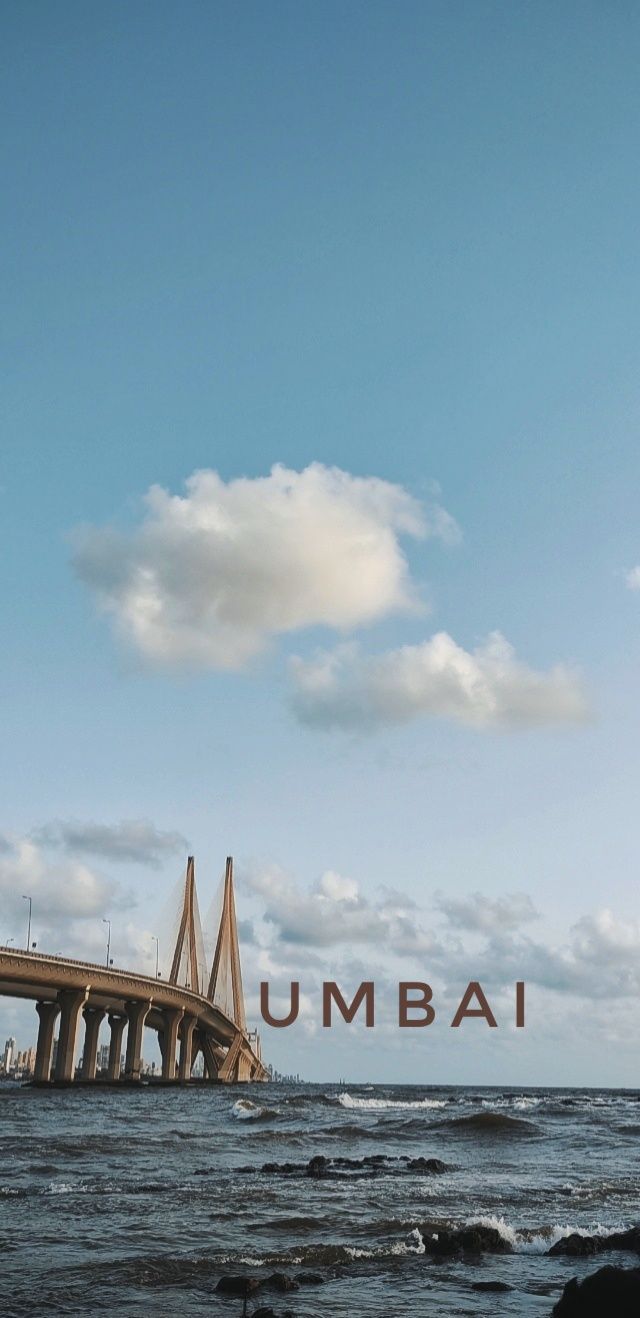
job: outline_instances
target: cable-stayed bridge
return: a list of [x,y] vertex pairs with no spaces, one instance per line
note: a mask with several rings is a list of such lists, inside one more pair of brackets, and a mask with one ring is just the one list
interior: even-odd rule
[[[197,900],[194,858],[189,857],[181,894],[177,936],[167,979],[73,959],[5,947],[0,949],[0,995],[34,1000],[39,1019],[35,1072],[36,1083],[69,1083],[74,1080],[76,1047],[82,1027],[84,1032],[80,1081],[95,1082],[99,1033],[105,1017],[111,1030],[107,1081],[140,1081],[144,1026],[156,1030],[162,1058],[162,1081],[188,1083],[198,1054],[203,1053],[205,1078],[216,1083],[265,1080],[268,1074],[261,1060],[259,1037],[247,1031],[235,908],[232,859],[228,857],[222,891],[222,906],[211,964],[208,968]],[[59,1036],[54,1066],[52,1062],[56,1028]],[[120,1066],[124,1049],[124,1072]]]

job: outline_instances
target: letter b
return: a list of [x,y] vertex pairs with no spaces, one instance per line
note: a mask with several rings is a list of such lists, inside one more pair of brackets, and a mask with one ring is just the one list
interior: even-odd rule
[[[432,990],[428,984],[420,982],[399,982],[399,1027],[403,1028],[412,1027],[424,1027],[429,1025],[435,1020],[435,1010],[431,1004]],[[410,1011],[420,1011],[424,1014],[419,1020],[409,1016]],[[419,998],[409,999],[409,992],[419,993]]]

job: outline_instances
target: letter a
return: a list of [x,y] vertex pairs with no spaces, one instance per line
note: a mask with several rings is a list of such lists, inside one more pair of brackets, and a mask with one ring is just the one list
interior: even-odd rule
[[[458,1009],[451,1024],[453,1028],[458,1028],[464,1018],[480,1017],[485,1019],[490,1027],[497,1028],[497,1022],[493,1014],[479,982],[473,981],[468,985]],[[479,1004],[479,1008],[470,1008],[469,1004],[475,996]]]

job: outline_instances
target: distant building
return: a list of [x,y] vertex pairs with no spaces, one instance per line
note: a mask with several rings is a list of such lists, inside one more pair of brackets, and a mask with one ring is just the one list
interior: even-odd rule
[[10,1036],[6,1041],[4,1050],[3,1061],[3,1072],[8,1075],[12,1070],[14,1055],[16,1047],[16,1039]]
[[32,1047],[16,1053],[13,1064],[13,1072],[16,1078],[26,1079],[32,1077],[35,1069],[36,1051],[35,1047]]

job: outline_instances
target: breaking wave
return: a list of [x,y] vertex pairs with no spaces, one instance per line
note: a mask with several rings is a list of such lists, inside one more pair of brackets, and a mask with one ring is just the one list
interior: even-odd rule
[[239,1099],[234,1104],[231,1110],[231,1115],[238,1120],[273,1120],[277,1118],[279,1114],[277,1109],[262,1107],[248,1099]]
[[615,1234],[619,1229],[610,1227],[597,1223],[589,1227],[584,1226],[555,1224],[530,1229],[513,1227],[501,1216],[491,1215],[487,1216],[480,1215],[465,1220],[464,1226],[481,1226],[494,1229],[511,1247],[514,1252],[535,1254],[546,1253],[557,1242],[572,1235],[608,1237]]
[[426,1098],[419,1100],[406,1100],[382,1098],[367,1098],[353,1097],[346,1091],[337,1096],[337,1100],[341,1107],[351,1110],[376,1111],[416,1110],[437,1109],[445,1108],[448,1104],[447,1100],[430,1099]]

